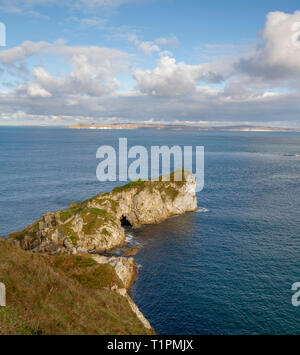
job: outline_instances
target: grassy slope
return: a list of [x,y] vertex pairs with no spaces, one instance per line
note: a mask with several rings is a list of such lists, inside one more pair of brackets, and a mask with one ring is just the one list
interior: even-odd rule
[[0,238],[0,281],[5,283],[7,292],[7,307],[0,307],[0,334],[147,334],[152,333],[145,329],[130,308],[124,297],[104,288],[113,284],[122,285],[113,268],[108,265],[99,265],[87,256],[46,256],[23,251]]

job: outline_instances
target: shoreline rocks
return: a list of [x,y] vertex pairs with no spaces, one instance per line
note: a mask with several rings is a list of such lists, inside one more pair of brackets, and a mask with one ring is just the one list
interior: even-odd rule
[[124,250],[124,255],[127,256],[134,256],[139,252],[140,248],[139,245],[138,247],[126,248]]

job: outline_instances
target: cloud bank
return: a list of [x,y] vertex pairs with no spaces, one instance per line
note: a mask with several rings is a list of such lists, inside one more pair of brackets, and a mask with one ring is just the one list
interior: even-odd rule
[[[213,124],[256,123],[287,126],[300,125],[300,10],[292,14],[277,12],[269,13],[259,42],[255,48],[247,53],[231,55],[220,60],[214,58],[205,63],[191,64],[176,60],[168,49],[180,45],[176,36],[155,38],[150,41],[141,41],[135,36],[128,38],[147,58],[156,56],[156,64],[150,69],[138,67],[136,56],[123,50],[98,46],[68,46],[62,39],[53,43],[27,41],[13,48],[0,51],[0,76],[13,78],[19,83],[9,90],[0,92],[1,122],[24,120],[37,123],[52,122],[59,124],[67,124],[75,121],[124,122],[132,121],[209,123]],[[57,58],[70,67],[69,71],[55,75],[43,64],[48,55]],[[81,0],[89,6],[120,6],[123,1],[113,1]],[[134,83],[131,88],[124,89],[122,79],[124,75],[131,78]],[[40,64],[30,65],[31,61],[37,58],[41,59]],[[19,1],[12,1],[11,9],[18,5]],[[96,20],[90,26],[99,25]],[[0,7],[4,4],[0,0]]]

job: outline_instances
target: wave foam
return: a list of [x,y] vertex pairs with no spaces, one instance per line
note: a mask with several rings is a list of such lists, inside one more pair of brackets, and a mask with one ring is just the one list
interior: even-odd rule
[[195,212],[200,213],[204,213],[209,212],[209,209],[208,209],[202,207],[198,208],[199,209]]
[[126,240],[125,238],[126,242],[130,243],[128,242],[130,242],[134,239],[134,235],[130,233],[126,233]]

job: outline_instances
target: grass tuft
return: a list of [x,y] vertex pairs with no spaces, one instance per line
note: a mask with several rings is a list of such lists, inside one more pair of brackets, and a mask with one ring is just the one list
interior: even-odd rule
[[140,179],[136,181],[132,181],[127,184],[122,186],[116,187],[111,191],[113,192],[120,192],[133,188],[140,187],[144,187],[146,182],[145,180]]

